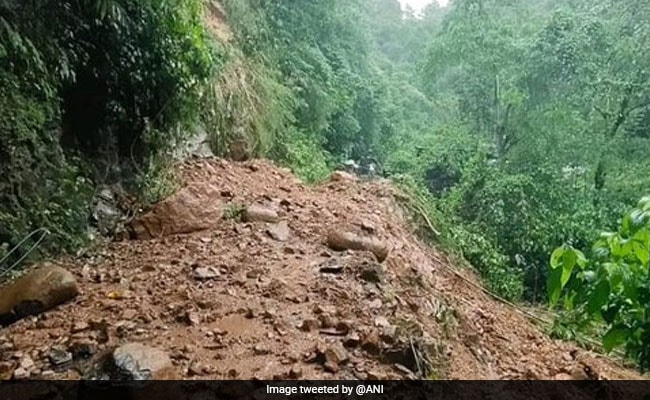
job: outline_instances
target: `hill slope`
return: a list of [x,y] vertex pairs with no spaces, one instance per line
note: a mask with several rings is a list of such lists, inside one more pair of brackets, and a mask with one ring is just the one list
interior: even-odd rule
[[[77,276],[81,293],[75,300],[39,316],[25,319],[0,330],[0,370],[7,378],[23,363],[32,377],[79,378],[94,368],[95,361],[118,345],[138,341],[160,349],[173,360],[173,375],[184,379],[265,378],[400,378],[419,376],[456,379],[637,379],[638,375],[608,360],[565,343],[549,340],[524,317],[486,295],[448,268],[447,258],[423,244],[413,235],[395,200],[395,190],[385,181],[359,182],[344,175],[315,187],[306,187],[289,173],[264,161],[234,163],[212,159],[194,159],[178,167],[184,184],[181,191],[135,223],[141,237],[153,234],[156,238],[112,243],[92,256],[58,261]],[[371,236],[389,245],[391,252],[381,265],[365,251],[333,251],[325,243],[331,231]],[[75,360],[56,369],[52,365],[52,348],[73,352],[82,344],[93,356],[89,361]],[[244,222],[237,218],[242,209],[255,203],[274,220],[276,214],[280,223]],[[162,236],[169,228],[189,232],[194,221],[209,225],[208,229],[186,234]]]

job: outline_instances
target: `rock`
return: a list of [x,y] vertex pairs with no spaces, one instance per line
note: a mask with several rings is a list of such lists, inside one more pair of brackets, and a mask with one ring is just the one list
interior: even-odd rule
[[324,305],[318,303],[313,307],[313,312],[316,314],[329,314],[334,315],[338,312],[334,306]]
[[254,308],[250,307],[246,309],[244,313],[245,318],[250,319],[252,319],[257,318],[257,317],[259,314],[258,310]]
[[320,324],[318,320],[312,319],[307,319],[302,321],[301,325],[299,327],[300,330],[307,332],[318,330],[320,328]]
[[564,372],[563,372],[556,374],[553,378],[553,380],[571,380],[575,379],[569,374]]
[[97,344],[91,341],[76,341],[70,346],[70,350],[74,359],[90,359],[93,355],[97,353]]
[[336,327],[338,322],[337,321],[331,314],[327,313],[323,314],[320,314],[318,318],[321,327],[327,329]]
[[164,351],[138,343],[127,343],[115,349],[112,354],[112,360],[120,378],[130,380],[166,380],[174,378],[173,366],[170,358]]
[[138,311],[133,309],[126,309],[122,314],[122,319],[127,320],[132,320],[136,318],[138,314]]
[[62,346],[53,346],[50,350],[48,354],[48,359],[52,365],[57,366],[65,364],[72,361],[73,357],[72,353],[68,352],[66,348]]
[[381,348],[380,344],[381,340],[379,335],[376,331],[372,330],[364,335],[361,342],[361,348],[371,354],[377,354],[380,352]]
[[390,322],[386,318],[382,316],[377,316],[379,317],[376,317],[374,322],[376,327],[388,327],[390,326]]
[[73,275],[63,268],[45,262],[13,283],[0,288],[0,324],[9,324],[26,316],[39,314],[57,306],[73,298],[79,294],[77,283]]
[[71,329],[71,333],[75,334],[76,333],[77,333],[90,329],[90,325],[86,322],[76,322]]
[[383,328],[381,332],[380,337],[383,341],[389,344],[394,344],[397,340],[397,328],[394,326],[390,325]]
[[131,226],[136,238],[140,240],[172,235],[196,232],[210,228],[220,223],[224,212],[224,207],[220,199],[220,189],[210,184],[196,182],[181,189],[170,197],[154,205],[152,209],[132,222]]
[[376,298],[368,303],[368,307],[371,309],[379,309],[382,307],[383,303],[380,298]]
[[325,362],[325,369],[331,372],[338,372],[339,366],[349,361],[349,356],[346,350],[340,343],[336,343],[325,350],[323,354]]
[[119,206],[114,189],[105,185],[98,188],[95,196],[92,201],[91,212],[92,219],[100,233],[104,236],[108,236],[114,234],[117,230],[119,223],[125,216]]
[[18,367],[13,373],[13,378],[16,379],[25,379],[29,378],[30,374],[30,372],[21,367]]
[[357,177],[350,173],[343,171],[334,171],[331,175],[329,179],[330,181],[335,182],[355,182],[358,180]]
[[361,340],[360,336],[355,332],[351,332],[353,333],[350,333],[344,338],[343,343],[346,347],[355,347],[359,344]]
[[35,368],[35,364],[33,360],[30,356],[25,355],[20,361],[19,364],[19,368],[29,371]]
[[363,237],[350,232],[345,231],[338,229],[334,229],[329,232],[326,240],[328,247],[335,251],[354,250],[360,250],[372,252],[379,262],[383,262],[387,257],[389,253],[389,249],[387,245],[376,239],[367,237]]
[[262,355],[270,354],[271,352],[271,350],[269,348],[262,344],[258,344],[254,346],[253,351],[254,354],[259,356]]
[[286,222],[283,221],[278,223],[270,225],[266,231],[269,236],[273,239],[277,241],[284,242],[288,241],[291,236],[291,232],[289,227]]
[[199,362],[196,361],[191,363],[188,369],[188,375],[193,376],[198,376],[203,375],[206,368]]
[[275,223],[279,221],[279,216],[275,211],[256,204],[253,204],[246,208],[244,215],[244,221],[249,222],[262,222]]
[[298,366],[294,365],[295,366],[292,366],[288,374],[289,378],[292,379],[299,379],[302,377],[303,373],[302,369]]
[[219,270],[213,267],[199,267],[201,266],[195,268],[192,272],[192,277],[197,280],[207,280],[214,279],[220,276],[221,274]]
[[41,377],[44,379],[50,379],[54,377],[55,376],[55,372],[51,370],[45,370],[41,372]]
[[184,322],[190,326],[195,326],[200,324],[201,320],[200,316],[195,312],[191,311],[188,311],[183,314],[181,318]]
[[14,372],[13,364],[9,362],[0,362],[0,381],[7,380],[8,380],[13,376]]

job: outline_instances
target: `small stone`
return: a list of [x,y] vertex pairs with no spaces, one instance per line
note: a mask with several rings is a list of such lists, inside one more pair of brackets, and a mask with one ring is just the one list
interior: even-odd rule
[[33,360],[30,356],[25,356],[20,360],[19,367],[24,369],[28,371],[32,370],[35,366],[35,364]]
[[371,309],[379,309],[381,308],[383,304],[381,300],[377,298],[378,299],[375,299],[370,302],[369,301],[368,307]]
[[244,215],[244,221],[249,222],[262,222],[275,223],[279,221],[279,217],[277,213],[272,210],[256,204],[254,204],[246,208]]
[[200,362],[192,362],[188,369],[188,375],[193,376],[198,376],[203,375],[205,368]]
[[385,342],[389,344],[392,344],[396,342],[397,333],[397,329],[396,327],[391,325],[391,326],[384,327],[380,335],[381,339]]
[[229,378],[231,378],[233,379],[238,377],[239,376],[239,372],[236,369],[232,368],[234,369],[230,369],[227,374]]
[[48,358],[51,363],[56,366],[62,365],[72,361],[73,357],[72,353],[67,351],[66,347],[60,346],[53,346],[50,350],[48,354]]
[[273,323],[273,326],[276,332],[281,336],[285,336],[289,331],[289,325],[286,321],[280,320],[278,320]]
[[213,267],[198,267],[193,270],[192,275],[193,279],[204,281],[202,280],[207,280],[214,279],[220,276],[221,274],[219,270]]
[[49,379],[55,376],[55,375],[54,371],[50,370],[45,370],[40,373],[41,377],[45,379]]
[[278,223],[270,225],[266,231],[269,236],[276,241],[285,242],[289,240],[291,236],[291,231],[288,224],[284,221]]
[[301,368],[295,365],[291,367],[291,368],[288,375],[290,379],[299,379],[303,376],[303,372]]
[[5,380],[9,380],[13,375],[14,370],[13,369],[13,364],[9,362],[0,362],[0,381]]
[[135,310],[131,309],[126,309],[122,314],[122,319],[127,320],[131,320],[135,319],[138,314],[139,313]]
[[318,319],[319,319],[321,327],[326,329],[331,328],[333,328],[337,326],[337,321],[332,315],[328,314],[321,314]]
[[30,372],[25,369],[21,367],[19,367],[14,371],[13,376],[14,379],[24,379],[29,378],[30,374]]
[[325,306],[320,304],[316,304],[313,310],[315,314],[328,314],[335,315],[336,313],[336,308],[332,306]]
[[200,315],[195,312],[191,311],[187,311],[184,315],[184,319],[185,323],[191,326],[195,326],[200,324],[201,320]]
[[320,324],[318,320],[312,319],[305,319],[307,320],[303,320],[299,328],[301,330],[307,332],[318,330],[320,328]]
[[556,380],[572,380],[574,379],[571,375],[567,373],[562,372],[557,374],[556,374],[553,379]]
[[245,312],[245,317],[248,319],[252,319],[257,317],[259,313],[258,312],[256,309],[252,308],[247,308]]
[[262,344],[258,344],[254,346],[253,351],[254,354],[259,356],[262,355],[270,354],[271,353],[270,349]]
[[352,332],[345,337],[343,342],[345,346],[350,347],[355,347],[360,343],[361,339],[358,333],[354,332]]
[[378,333],[374,330],[365,334],[362,339],[361,344],[361,348],[366,351],[372,354],[376,354],[380,352],[381,348],[380,344],[381,340]]
[[86,322],[76,322],[71,329],[71,333],[77,333],[85,331],[89,329],[90,329],[90,325]]
[[95,342],[89,341],[79,341],[74,343],[70,346],[70,350],[74,359],[88,359],[97,353],[97,346]]
[[386,318],[382,316],[377,316],[379,317],[376,317],[374,322],[376,327],[386,327],[390,326],[390,322]]
[[325,359],[325,364],[326,368],[331,372],[337,372],[339,366],[349,361],[349,356],[345,348],[339,343],[337,343],[327,348],[323,354]]

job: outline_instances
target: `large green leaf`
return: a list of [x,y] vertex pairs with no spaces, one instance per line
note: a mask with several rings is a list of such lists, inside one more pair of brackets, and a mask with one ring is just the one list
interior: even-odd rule
[[552,269],[556,269],[556,268],[560,267],[562,258],[566,251],[567,250],[563,247],[559,247],[555,249],[551,255],[550,261],[550,265]]
[[560,285],[562,289],[565,286],[569,280],[574,267],[577,261],[577,256],[574,250],[571,249],[564,252],[562,260],[562,271],[560,281]]
[[603,337],[602,341],[605,351],[610,352],[616,347],[624,343],[627,337],[628,333],[628,329],[621,327],[612,327]]

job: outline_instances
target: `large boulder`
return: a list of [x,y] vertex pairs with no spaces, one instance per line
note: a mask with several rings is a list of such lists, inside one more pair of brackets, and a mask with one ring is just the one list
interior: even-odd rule
[[368,251],[374,254],[380,263],[386,259],[390,251],[389,245],[375,238],[358,235],[355,233],[336,228],[329,231],[326,241],[328,247],[336,251],[353,250],[359,250]]
[[0,324],[6,325],[26,316],[38,314],[55,307],[73,298],[79,294],[77,283],[73,275],[64,268],[48,263],[44,263],[37,267],[14,282],[0,289]]
[[190,233],[211,228],[217,224],[222,219],[224,208],[223,204],[220,200],[220,190],[211,184],[203,183],[195,183],[183,188],[170,197],[154,205],[151,210],[131,223],[132,230],[137,239],[150,239],[163,236]]

